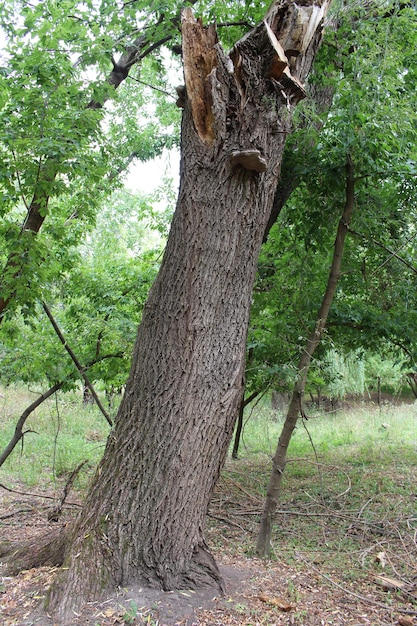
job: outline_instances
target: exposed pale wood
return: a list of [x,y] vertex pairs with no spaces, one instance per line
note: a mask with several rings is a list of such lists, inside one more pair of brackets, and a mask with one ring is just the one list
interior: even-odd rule
[[384,575],[378,574],[374,575],[375,582],[379,585],[385,590],[401,590],[410,591],[410,585],[400,580]]
[[216,57],[215,46],[217,42],[217,33],[214,25],[204,28],[200,20],[196,20],[190,7],[183,10],[182,21],[183,61],[186,91],[190,101],[194,125],[201,139],[209,143],[213,141],[213,120],[212,103],[210,93],[210,86],[208,78],[216,64]]
[[278,80],[281,76],[284,71],[288,66],[288,60],[284,50],[267,22],[264,19],[264,23],[270,42],[276,53],[273,57],[270,69],[270,76]]

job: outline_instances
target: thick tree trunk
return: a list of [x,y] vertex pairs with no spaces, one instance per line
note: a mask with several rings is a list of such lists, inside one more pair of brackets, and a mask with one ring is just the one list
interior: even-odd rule
[[300,358],[297,369],[297,379],[295,383],[287,414],[272,462],[273,467],[271,472],[264,509],[262,514],[256,549],[259,556],[269,556],[271,548],[271,533],[273,516],[276,510],[280,493],[282,479],[285,468],[288,447],[299,417],[302,413],[302,402],[308,373],[313,355],[321,340],[327,321],[328,316],[339,279],[345,240],[351,220],[354,207],[354,166],[349,156],[346,166],[346,193],[344,209],[339,222],[335,240],[333,257],[326,288],[318,314],[315,327],[307,341]]
[[[150,294],[139,329],[129,381],[106,450],[84,508],[74,528],[62,576],[51,592],[50,607],[62,623],[75,606],[100,595],[106,588],[145,580],[166,590],[214,583],[222,590],[223,582],[203,537],[207,507],[230,443],[243,392],[245,346],[252,288],[261,243],[274,198],[285,139],[288,133],[292,108],[303,95],[302,82],[309,71],[321,34],[320,23],[329,3],[303,2],[302,7],[286,0],[274,3],[265,21],[235,46],[229,59],[218,46],[214,28],[204,29],[186,9],[183,20],[183,51],[186,87],[182,133],[181,182],[177,207],[161,269]],[[285,61],[286,50],[300,50],[291,73]]]

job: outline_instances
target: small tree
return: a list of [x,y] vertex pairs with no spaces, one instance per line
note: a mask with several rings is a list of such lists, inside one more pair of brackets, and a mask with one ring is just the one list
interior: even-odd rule
[[[308,373],[313,356],[318,348],[326,326],[333,300],[337,295],[337,306],[344,301],[352,319],[360,319],[365,303],[369,304],[372,296],[374,309],[385,308],[386,294],[379,282],[386,260],[369,273],[367,251],[376,240],[368,234],[378,228],[383,240],[403,242],[408,228],[404,224],[405,215],[391,200],[399,185],[408,187],[413,178],[413,158],[415,154],[415,129],[408,118],[402,119],[404,109],[410,109],[413,120],[415,91],[409,92],[408,62],[400,69],[415,37],[415,11],[403,6],[404,14],[397,15],[399,8],[396,4],[392,12],[378,6],[370,15],[364,14],[361,7],[356,7],[343,27],[338,28],[337,37],[351,30],[353,22],[357,28],[355,46],[351,46],[347,53],[344,40],[339,49],[339,83],[336,87],[333,108],[322,133],[322,145],[315,147],[318,161],[321,150],[322,169],[307,185],[307,202],[312,209],[306,217],[312,230],[325,232],[323,225],[323,210],[335,206],[334,201],[341,183],[345,184],[344,210],[338,225],[329,274],[315,322],[310,328],[301,350],[297,369],[298,373],[287,415],[276,449],[257,545],[259,555],[269,555],[272,519],[279,497],[289,443],[299,417],[303,416],[303,397]],[[379,337],[388,331],[387,317],[383,321],[379,311]],[[342,255],[345,251],[345,240],[348,253],[345,272],[341,272]],[[361,210],[356,212],[352,223],[352,212],[357,199]],[[386,93],[398,94],[387,105]],[[396,340],[391,323],[390,341]],[[334,315],[332,331],[335,332],[337,316]],[[373,281],[379,285],[378,294],[374,290]],[[363,231],[362,238],[356,229]]]

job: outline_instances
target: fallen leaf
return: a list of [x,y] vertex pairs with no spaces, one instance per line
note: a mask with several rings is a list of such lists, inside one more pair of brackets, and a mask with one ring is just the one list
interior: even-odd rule
[[409,616],[401,616],[398,621],[398,624],[401,626],[413,626],[414,622],[413,618]]
[[295,608],[293,605],[282,599],[281,598],[271,597],[264,595],[260,595],[259,600],[268,604],[275,606],[281,610],[285,612],[287,612]]
[[116,612],[115,610],[110,608],[111,609],[106,609],[104,612],[105,617],[109,618],[114,616]]

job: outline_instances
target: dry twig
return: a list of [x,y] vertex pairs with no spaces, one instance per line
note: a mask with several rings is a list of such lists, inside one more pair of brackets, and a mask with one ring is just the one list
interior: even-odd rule
[[417,616],[417,611],[400,607],[396,607],[388,606],[385,604],[362,595],[351,591],[344,586],[339,583],[335,581],[329,576],[325,574],[315,567],[311,562],[296,551],[295,555],[315,572],[334,586],[340,589],[345,593],[363,602],[377,606],[391,612],[394,610],[400,613],[407,615],[413,616]]

